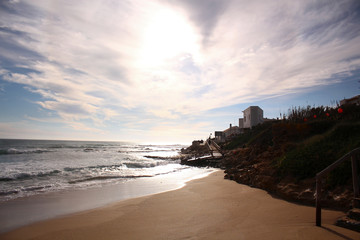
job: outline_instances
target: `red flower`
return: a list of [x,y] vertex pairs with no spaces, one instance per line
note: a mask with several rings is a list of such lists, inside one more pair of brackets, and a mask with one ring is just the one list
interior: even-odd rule
[[304,122],[307,122],[307,118],[304,118]]
[[326,113],[326,116],[329,117],[331,115],[328,113]]
[[315,113],[313,117],[316,118],[317,118],[317,115]]
[[343,109],[342,108],[338,108],[338,113],[343,113]]

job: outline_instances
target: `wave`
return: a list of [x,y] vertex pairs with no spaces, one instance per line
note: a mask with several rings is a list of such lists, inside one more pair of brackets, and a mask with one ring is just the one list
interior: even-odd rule
[[22,150],[14,148],[10,148],[8,149],[0,149],[0,155],[15,154],[24,154],[39,153],[52,152],[52,151],[45,149],[40,149],[26,150]]
[[80,147],[74,146],[70,147],[68,146],[64,147],[60,146],[48,146],[47,149],[29,149],[31,150],[23,149],[12,148],[4,149],[0,149],[0,155],[15,154],[27,154],[38,153],[55,152],[57,148],[58,149],[66,148],[75,149],[81,149],[85,152],[91,152],[98,151],[102,148],[105,152],[106,149],[101,147],[86,147],[82,146]]
[[106,165],[100,165],[84,167],[74,167],[76,168],[69,167],[65,167],[63,170],[67,172],[76,172],[89,169],[90,170],[94,169],[107,170],[109,169],[112,170],[127,168],[152,168],[157,166],[169,164],[168,163],[168,162],[163,161],[165,162],[124,162],[120,164]]
[[122,153],[141,153],[158,152],[168,152],[181,151],[179,150],[170,150],[172,149],[167,150],[163,150],[145,149],[138,150],[134,149],[126,149],[122,150],[118,150],[117,152]]
[[65,167],[63,170],[67,172],[76,172],[88,169],[119,169],[124,167],[126,165],[122,164],[115,164],[111,165],[100,165],[84,167]]
[[11,141],[5,144],[1,150],[0,148],[0,155],[9,154],[17,154],[40,153],[57,151],[57,149],[79,149],[85,152],[90,152],[102,150],[106,151],[107,150],[117,151],[121,153],[138,153],[155,152],[178,151],[180,150],[180,145],[122,145],[118,143],[105,143],[99,142],[95,143],[85,142],[59,141]]
[[137,162],[139,163],[135,162],[124,162],[126,163],[122,163],[128,168],[151,168],[156,166],[160,164],[152,163],[141,163]]
[[188,169],[189,167],[190,166],[186,166],[176,169],[174,169],[169,171],[160,173],[157,173],[153,176],[157,176],[169,174],[173,173],[178,172],[184,169]]
[[28,192],[37,191],[47,189],[53,187],[52,185],[46,185],[44,186],[34,186],[28,187],[24,189],[23,190],[23,191]]
[[104,165],[87,166],[81,167],[65,167],[60,170],[53,170],[37,172],[25,172],[14,174],[7,174],[0,177],[0,182],[4,182],[23,181],[34,179],[42,180],[46,180],[47,178],[58,177],[64,178],[73,177],[77,175],[85,175],[83,174],[93,175],[101,173],[107,173],[111,172],[115,174],[121,172],[126,169],[145,169],[154,168],[160,166],[166,165],[174,161],[170,158],[167,158],[147,156],[149,158],[159,159],[156,161],[132,161],[129,159],[127,159],[131,161],[122,162],[118,164]]
[[0,191],[0,196],[5,196],[10,195],[17,194],[21,191],[15,190],[12,190],[8,191]]
[[108,180],[115,179],[126,179],[145,178],[149,178],[161,175],[164,175],[176,172],[189,168],[190,167],[186,166],[181,168],[165,172],[159,173],[157,173],[153,175],[122,175],[118,176],[110,175],[89,177],[80,179],[74,180],[68,182],[69,184],[73,184],[85,182],[94,181]]
[[15,176],[11,177],[0,177],[0,182],[6,182],[20,180],[26,180],[40,177],[44,177],[56,175],[62,172],[58,170],[52,170],[54,171],[46,172],[40,172],[35,174],[23,173],[16,174]]
[[67,183],[72,184],[74,184],[83,182],[94,181],[104,180],[117,179],[125,179],[142,178],[146,178],[153,177],[153,175],[128,175],[126,176],[98,176],[86,178],[75,180],[70,181]]
[[172,161],[176,160],[180,160],[181,158],[180,154],[179,156],[164,157],[162,156],[156,156],[146,155],[143,157],[152,159],[167,160]]
[[20,194],[25,193],[40,192],[49,189],[53,187],[52,185],[45,185],[43,186],[37,186],[21,187],[20,189],[16,189],[6,190],[0,191],[0,196],[8,196]]

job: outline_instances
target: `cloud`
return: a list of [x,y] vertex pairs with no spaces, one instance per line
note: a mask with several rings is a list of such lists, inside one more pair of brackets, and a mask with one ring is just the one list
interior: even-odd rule
[[179,1],[170,0],[148,1],[74,1],[70,2],[50,1],[2,1],[0,19],[1,76],[3,80],[25,85],[28,90],[41,96],[36,103],[44,109],[55,113],[74,128],[91,128],[90,125],[105,126],[108,121],[129,121],[121,124],[131,124],[144,118],[148,121],[168,120],[177,123],[188,116],[205,114],[208,110],[306,90],[315,86],[327,85],[340,82],[360,67],[358,51],[360,40],[359,9],[360,4],[356,1],[254,1],[211,0]]
[[[227,94],[220,94],[221,97],[228,97],[227,101],[235,100],[234,102],[247,101],[253,97],[258,98],[265,95],[273,95],[290,91],[298,91],[304,88],[333,83],[331,79],[336,73],[349,72],[359,67],[359,58],[354,51],[360,40],[353,32],[359,32],[358,24],[354,27],[358,17],[344,15],[351,5],[340,7],[324,4],[316,10],[307,4],[302,5],[299,3],[294,5],[267,3],[259,4],[255,1],[248,4],[234,5],[228,8],[227,14],[220,19],[212,34],[212,47],[208,49],[209,61],[205,64],[215,66],[217,74],[221,73],[220,77],[221,81],[215,83],[218,92]],[[352,34],[342,35],[344,31],[352,32]],[[312,31],[316,25],[318,31]]]
[[[106,140],[106,138],[102,138],[104,135],[104,131],[99,129],[89,127],[85,125],[80,122],[69,122],[59,121],[58,119],[40,118],[25,117],[25,120],[8,122],[0,122],[0,134],[2,138],[30,139],[40,139],[81,140]],[[60,128],[61,125],[57,125],[59,123],[68,126],[67,128]],[[56,129],[50,126],[56,124]]]
[[231,3],[233,1],[225,0],[195,0],[197,1],[189,0],[182,1],[172,0],[165,1],[166,2],[174,5],[183,7],[187,12],[189,17],[194,23],[200,31],[203,36],[203,44],[207,44],[208,40],[211,36],[214,28],[215,28],[217,23],[220,18],[225,12],[227,8]]
[[39,131],[33,129],[23,122],[0,122],[0,133],[3,139],[4,138],[16,138],[20,139],[26,137],[37,135],[37,136],[41,134]]

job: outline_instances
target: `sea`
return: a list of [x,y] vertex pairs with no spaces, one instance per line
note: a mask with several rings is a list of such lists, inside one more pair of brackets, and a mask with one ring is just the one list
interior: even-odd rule
[[3,227],[0,233],[32,222],[102,206],[120,200],[172,190],[184,186],[187,181],[205,176],[211,173],[215,169],[203,168],[196,168],[180,164],[179,151],[186,146],[179,144],[140,144],[125,142],[79,141],[33,140],[0,139],[0,223]]

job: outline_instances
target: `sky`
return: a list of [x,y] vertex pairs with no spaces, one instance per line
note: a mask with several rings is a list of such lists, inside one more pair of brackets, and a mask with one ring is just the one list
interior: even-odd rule
[[274,1],[256,0],[121,0],[68,1],[64,0],[0,0],[0,138],[126,141],[156,143],[190,143],[195,139],[204,139],[215,131],[227,129],[230,123],[237,125],[246,107],[257,105],[263,109],[264,117],[275,118],[294,106],[335,106],[337,101],[360,94],[360,0],[278,0]]

